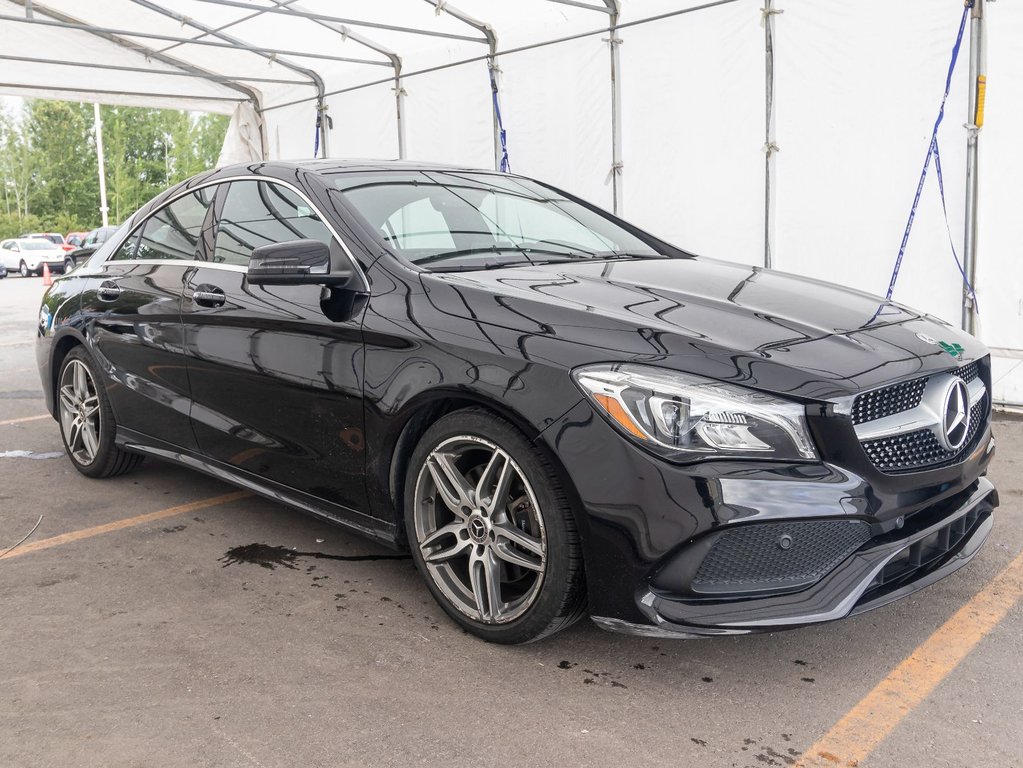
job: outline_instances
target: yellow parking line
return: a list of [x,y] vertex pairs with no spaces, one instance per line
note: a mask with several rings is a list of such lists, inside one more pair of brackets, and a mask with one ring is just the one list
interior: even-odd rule
[[1023,596],[1023,554],[1021,554],[922,644],[846,714],[821,738],[806,751],[795,768],[814,766],[859,766],[917,705],[926,699]]
[[0,421],[0,426],[4,426],[13,424],[22,423],[52,418],[51,414],[43,414],[34,416],[24,417],[5,420]]
[[149,513],[59,535],[23,545],[9,553],[2,559],[8,559],[68,543],[174,516],[224,504],[251,496],[250,491],[237,491],[231,493],[196,501]]

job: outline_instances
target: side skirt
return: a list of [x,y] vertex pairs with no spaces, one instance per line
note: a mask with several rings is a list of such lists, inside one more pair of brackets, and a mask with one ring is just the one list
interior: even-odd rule
[[115,442],[126,449],[193,469],[240,487],[318,518],[347,528],[394,549],[400,549],[394,524],[339,505],[329,503],[310,495],[265,479],[203,456],[189,452],[133,430],[118,427]]

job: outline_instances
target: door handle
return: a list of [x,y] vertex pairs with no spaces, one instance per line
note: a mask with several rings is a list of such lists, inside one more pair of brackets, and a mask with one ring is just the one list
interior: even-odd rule
[[208,284],[204,284],[197,287],[193,292],[192,298],[195,303],[201,306],[214,308],[223,306],[226,300],[226,296],[223,290],[216,286]]
[[117,299],[124,290],[116,283],[107,279],[107,281],[102,282],[97,292],[100,299],[106,301],[112,301]]

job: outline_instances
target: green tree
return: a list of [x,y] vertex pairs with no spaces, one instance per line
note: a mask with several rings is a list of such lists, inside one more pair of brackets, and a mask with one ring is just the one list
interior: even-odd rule
[[[28,230],[66,231],[92,228],[100,223],[99,190],[92,105],[28,99],[20,119],[0,109],[0,182],[4,186],[0,227],[6,237]],[[140,108],[102,107],[109,215],[112,223],[119,223],[163,189],[215,165],[229,122],[225,116]]]
[[95,217],[99,189],[92,130],[92,110],[89,105],[43,100],[32,100],[26,104],[22,125],[23,134],[30,146],[33,184],[30,201],[31,212],[46,218],[62,213],[73,220],[87,221]]

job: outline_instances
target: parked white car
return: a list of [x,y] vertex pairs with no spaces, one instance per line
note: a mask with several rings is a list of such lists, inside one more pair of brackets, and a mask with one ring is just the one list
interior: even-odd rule
[[22,277],[27,277],[33,274],[42,275],[44,265],[49,265],[51,272],[63,272],[64,258],[64,251],[61,247],[46,239],[40,238],[17,238],[3,241],[0,245],[0,261],[8,271],[18,271]]

